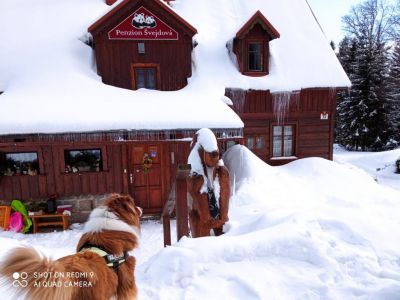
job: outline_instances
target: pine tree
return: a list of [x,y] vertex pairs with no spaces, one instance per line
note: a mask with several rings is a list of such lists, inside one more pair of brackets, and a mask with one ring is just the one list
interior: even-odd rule
[[394,132],[390,121],[392,113],[390,107],[389,98],[390,90],[388,78],[389,70],[389,54],[387,45],[391,32],[392,27],[386,27],[387,24],[391,24],[392,16],[380,0],[368,0],[353,9],[351,14],[343,18],[349,34],[340,44],[338,57],[352,82],[352,87],[350,91],[339,95],[337,122],[337,141],[349,149],[374,150],[383,150],[393,146],[392,141]]
[[393,50],[391,57],[391,61],[389,77],[389,85],[390,93],[389,91],[390,111],[391,109],[390,116],[391,121],[394,129],[394,133],[393,137],[397,142],[400,146],[400,39],[396,44]]
[[[352,108],[354,101],[352,101],[353,97],[353,91],[350,89],[346,91],[340,91],[338,94],[338,100],[336,120],[336,141],[341,144],[346,146],[352,149],[353,141],[357,141],[358,135],[358,130],[354,126],[355,124],[351,121],[355,118],[357,107]],[[347,74],[353,83],[355,71],[354,73],[357,49],[357,44],[355,40],[346,36],[340,43],[339,46],[338,58]]]

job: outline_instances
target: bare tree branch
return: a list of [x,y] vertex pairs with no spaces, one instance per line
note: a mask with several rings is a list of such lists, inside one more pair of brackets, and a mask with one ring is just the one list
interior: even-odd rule
[[397,6],[392,5],[389,0],[367,0],[359,5],[352,7],[348,15],[344,16],[342,20],[344,24],[343,28],[349,36],[360,39],[366,40],[370,46],[375,43],[385,43],[392,40],[400,38],[400,0],[397,0]]

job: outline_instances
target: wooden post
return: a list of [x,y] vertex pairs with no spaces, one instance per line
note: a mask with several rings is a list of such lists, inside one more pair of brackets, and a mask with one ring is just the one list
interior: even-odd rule
[[175,208],[176,196],[176,183],[174,179],[168,199],[164,206],[162,216],[163,227],[164,241],[164,247],[172,245],[171,244],[171,238],[170,219],[171,215],[173,212]]
[[186,179],[189,174],[190,170],[190,165],[179,165],[175,179],[173,183],[169,197],[163,209],[162,217],[164,238],[164,247],[171,245],[170,221],[170,217],[175,208],[176,216],[176,222],[177,238],[178,242],[182,236],[188,236],[189,232],[188,221],[187,194],[187,188]]
[[190,170],[190,165],[179,165],[176,177],[176,214],[177,240],[184,236],[189,236],[188,218],[187,195],[187,185],[186,180],[189,174]]
[[63,229],[64,230],[68,230],[69,226],[69,216],[67,215],[62,215]]
[[162,216],[163,225],[164,241],[164,247],[169,246],[171,245],[171,241],[170,224],[170,217],[168,214]]

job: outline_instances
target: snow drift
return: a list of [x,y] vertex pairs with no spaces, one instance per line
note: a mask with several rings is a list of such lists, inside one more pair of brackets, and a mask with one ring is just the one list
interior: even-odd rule
[[400,292],[400,251],[399,247],[400,235],[400,193],[377,184],[372,177],[363,171],[318,158],[300,160],[281,167],[271,167],[263,163],[243,146],[235,146],[226,153],[224,160],[236,179],[236,190],[232,200],[232,206],[226,234],[220,237],[209,237],[196,239],[184,238],[178,243],[160,252],[150,261],[140,266],[138,280],[141,287],[141,299],[342,299],[398,299]]

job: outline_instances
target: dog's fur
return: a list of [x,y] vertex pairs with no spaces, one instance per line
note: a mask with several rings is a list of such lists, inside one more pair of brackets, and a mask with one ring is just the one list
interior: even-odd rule
[[[14,272],[26,272],[28,275],[27,279],[28,283],[27,287],[15,288],[19,296],[23,296],[28,299],[40,300],[47,299],[60,299],[64,300],[75,299],[137,299],[137,291],[134,275],[135,261],[134,256],[128,256],[125,262],[120,265],[117,271],[107,266],[105,259],[91,250],[87,250],[55,260],[44,257],[32,248],[26,247],[12,249],[0,266],[0,274],[3,278],[2,283],[11,286]],[[141,209],[135,206],[134,200],[129,196],[114,194],[107,199],[104,205],[93,210],[85,226],[83,234],[77,246],[77,252],[84,244],[89,244],[103,248],[108,254],[120,255],[137,247],[139,240]],[[43,287],[44,281],[59,284],[61,287]],[[74,278],[68,278],[67,274],[72,274],[78,272],[87,275]],[[54,274],[51,278],[38,278],[40,274]],[[64,278],[55,278],[55,274],[64,274]]]

